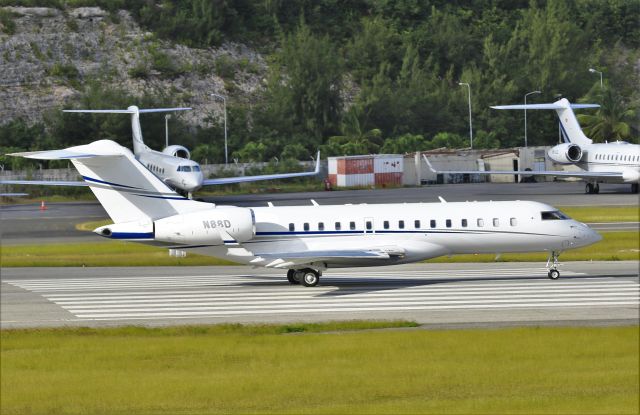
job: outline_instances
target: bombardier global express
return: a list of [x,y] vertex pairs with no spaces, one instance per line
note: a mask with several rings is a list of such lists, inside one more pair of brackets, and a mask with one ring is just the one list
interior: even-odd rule
[[426,157],[424,158],[430,170],[435,173],[462,174],[500,174],[534,176],[575,177],[586,180],[585,193],[599,193],[599,183],[630,183],[632,193],[637,193],[640,180],[640,145],[619,141],[608,143],[595,143],[584,134],[572,109],[577,108],[596,108],[597,104],[570,104],[568,100],[564,98],[554,103],[517,105],[493,106],[494,109],[548,109],[555,110],[560,120],[560,126],[565,142],[552,147],[548,152],[548,157],[555,162],[561,164],[578,166],[582,171],[510,171],[502,170],[480,171],[436,171]]
[[495,253],[545,251],[549,253],[548,278],[558,279],[557,258],[562,251],[592,244],[600,240],[600,236],[586,225],[571,219],[551,206],[532,201],[349,205],[278,207],[272,206],[251,208],[215,205],[191,200],[176,193],[135,159],[131,151],[108,139],[60,150],[12,154],[37,159],[70,159],[114,222],[96,229],[96,233],[107,238],[133,241],[223,258],[249,265],[286,269],[289,283],[313,286],[318,284],[322,271],[331,268],[392,265],[420,261],[440,256],[467,253]]

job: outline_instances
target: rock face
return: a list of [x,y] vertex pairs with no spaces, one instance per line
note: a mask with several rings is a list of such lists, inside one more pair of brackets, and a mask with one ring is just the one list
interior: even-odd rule
[[44,112],[77,102],[87,83],[94,80],[105,87],[124,87],[131,95],[140,96],[146,91],[171,96],[174,104],[195,108],[186,115],[197,125],[212,114],[222,115],[222,103],[211,98],[212,93],[228,96],[229,100],[253,102],[261,91],[267,68],[263,55],[244,45],[228,43],[218,48],[195,49],[157,39],[153,34],[143,31],[125,10],[113,15],[97,6],[63,10],[49,8],[1,7],[0,12],[14,23],[13,28],[0,24],[0,125],[19,117],[35,122],[41,120]]

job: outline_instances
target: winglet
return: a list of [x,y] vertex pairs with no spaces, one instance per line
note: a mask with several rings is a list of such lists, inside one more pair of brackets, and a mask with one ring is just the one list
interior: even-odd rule
[[438,196],[439,199],[441,203],[447,203],[447,202],[442,196]]
[[320,151],[318,150],[316,158],[316,163],[314,171],[315,174],[318,174],[320,170]]

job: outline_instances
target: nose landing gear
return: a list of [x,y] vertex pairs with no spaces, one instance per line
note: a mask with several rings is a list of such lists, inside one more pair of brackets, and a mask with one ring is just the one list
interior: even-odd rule
[[597,183],[592,183],[588,182],[585,186],[585,193],[590,194],[598,194],[599,192],[599,184]]
[[310,268],[295,270],[290,268],[287,272],[287,278],[290,284],[294,285],[298,285],[300,284],[306,287],[315,287],[319,283],[321,272],[315,270]]
[[557,268],[559,264],[558,259],[560,252],[552,251],[549,256],[546,266],[548,270],[548,278],[552,280],[556,280],[560,277],[560,273]]

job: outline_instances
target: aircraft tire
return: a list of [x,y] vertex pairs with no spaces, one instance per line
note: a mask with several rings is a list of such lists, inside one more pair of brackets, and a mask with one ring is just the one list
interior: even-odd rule
[[304,273],[300,282],[303,286],[308,287],[316,287],[319,282],[320,276],[318,272],[312,269],[307,269],[303,270]]
[[300,282],[295,276],[296,270],[292,269],[289,269],[287,272],[287,279],[291,285],[296,285],[300,284]]
[[640,187],[638,183],[634,183],[632,184],[631,185],[631,193],[639,193],[639,187]]
[[551,269],[548,273],[548,278],[552,280],[556,280],[560,277],[560,273],[559,271],[555,269]]
[[585,188],[585,193],[588,194],[592,194],[594,191],[594,187],[592,183],[586,183]]
[[593,187],[593,192],[594,194],[598,194],[599,192],[599,184],[597,183],[595,183]]

